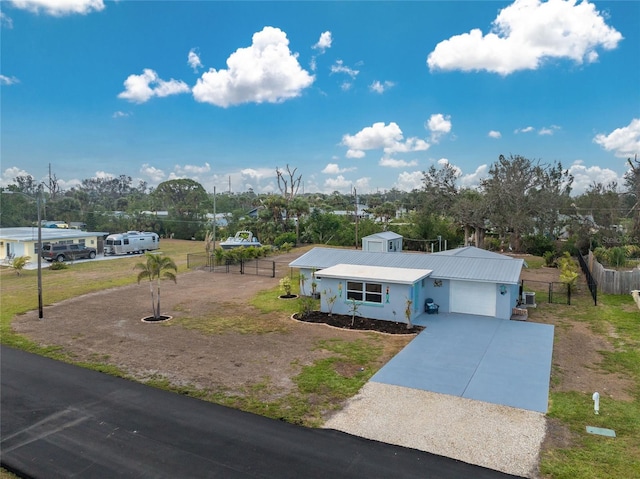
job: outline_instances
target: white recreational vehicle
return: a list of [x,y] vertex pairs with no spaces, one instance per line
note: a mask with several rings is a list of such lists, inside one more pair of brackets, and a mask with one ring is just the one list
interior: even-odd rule
[[104,245],[104,254],[108,255],[127,254],[155,250],[159,248],[159,237],[156,233],[148,232],[129,231],[124,233],[108,235],[105,240]]

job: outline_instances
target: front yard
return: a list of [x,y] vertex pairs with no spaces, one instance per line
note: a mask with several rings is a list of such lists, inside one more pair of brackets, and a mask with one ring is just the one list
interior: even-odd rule
[[[20,277],[7,268],[0,271],[2,343],[197,397],[305,426],[318,426],[356,392],[384,364],[408,342],[412,337],[342,330],[294,321],[289,316],[298,310],[297,300],[279,300],[278,278],[186,270],[186,253],[203,251],[202,242],[164,240],[163,252],[175,259],[179,267],[178,283],[162,283],[162,312],[174,318],[164,323],[142,323],[141,319],[151,313],[148,283],[137,285],[133,266],[142,259],[133,256],[111,261],[77,263],[62,271],[43,270],[44,320],[37,319],[36,271],[24,271]],[[529,320],[556,325],[547,434],[541,457],[541,477],[565,478],[640,477],[640,315],[630,296],[601,295],[596,307],[584,291],[575,296],[571,306],[538,302],[538,307],[530,313]],[[544,268],[532,268],[526,271],[532,281],[546,281],[557,272]],[[616,429],[616,439],[586,434],[586,425]],[[596,390],[601,394],[600,415],[594,415],[591,396]],[[302,252],[294,252],[273,258],[286,263]]]

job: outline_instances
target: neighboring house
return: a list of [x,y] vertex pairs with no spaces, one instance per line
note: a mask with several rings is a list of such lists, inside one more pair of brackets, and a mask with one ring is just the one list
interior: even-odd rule
[[321,310],[328,313],[330,306],[326,299],[336,295],[336,300],[332,307],[335,313],[348,314],[350,297],[361,302],[358,313],[369,318],[404,321],[407,301],[411,300],[412,318],[424,312],[425,299],[431,298],[438,304],[440,313],[454,312],[510,319],[513,309],[519,302],[519,283],[523,260],[472,247],[467,247],[435,253],[385,253],[331,248],[315,247],[288,265],[297,269],[308,278],[314,275],[321,295]]
[[[368,219],[372,217],[368,210],[368,206],[358,203],[357,208],[357,215],[359,219]],[[354,209],[350,209],[348,210],[337,210],[330,212],[335,215],[340,216],[354,216]]]
[[362,238],[362,251],[379,252],[402,252],[402,236],[394,232],[387,231],[385,232],[376,233]]
[[[30,256],[33,262],[36,260],[38,252],[38,227],[15,227],[13,228],[0,228],[0,261],[6,260],[13,257],[26,256]],[[41,231],[42,243],[57,243],[68,244],[77,243],[96,248],[100,254],[102,251],[102,240],[109,232],[89,232],[72,229],[46,228],[42,227]]]

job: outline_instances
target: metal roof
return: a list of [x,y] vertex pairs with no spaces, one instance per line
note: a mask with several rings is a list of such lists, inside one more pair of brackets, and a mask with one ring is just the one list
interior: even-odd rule
[[364,281],[379,281],[384,280],[392,283],[413,284],[430,275],[431,270],[407,268],[400,268],[351,264],[339,264],[328,268],[326,268],[315,274],[317,278],[358,279]]
[[370,238],[379,238],[387,240],[402,238],[402,235],[396,233],[391,231],[386,231],[382,232],[376,233],[363,237],[362,240],[364,240]]
[[497,254],[490,257],[484,257],[479,251],[467,251],[466,256],[447,254],[434,254],[395,252],[391,253],[320,247],[316,247],[290,263],[290,267],[298,268],[315,269],[319,270],[340,264],[350,264],[399,268],[432,270],[431,276],[443,279],[475,281],[514,284],[519,283],[523,260]]
[[[103,236],[108,235],[108,232],[90,232],[72,229],[46,228],[41,228],[41,236],[43,242],[48,241],[50,242],[55,241],[82,238],[89,236]],[[12,241],[23,242],[37,241],[38,237],[38,229],[35,225],[34,227],[22,227],[0,228],[0,239]]]

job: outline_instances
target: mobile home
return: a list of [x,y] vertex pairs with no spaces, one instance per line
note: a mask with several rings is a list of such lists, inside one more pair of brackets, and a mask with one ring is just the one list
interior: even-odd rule
[[146,251],[157,250],[159,247],[159,237],[156,233],[148,232],[129,231],[125,233],[113,234],[106,237],[104,244],[104,251],[105,255],[111,255],[137,253]]

